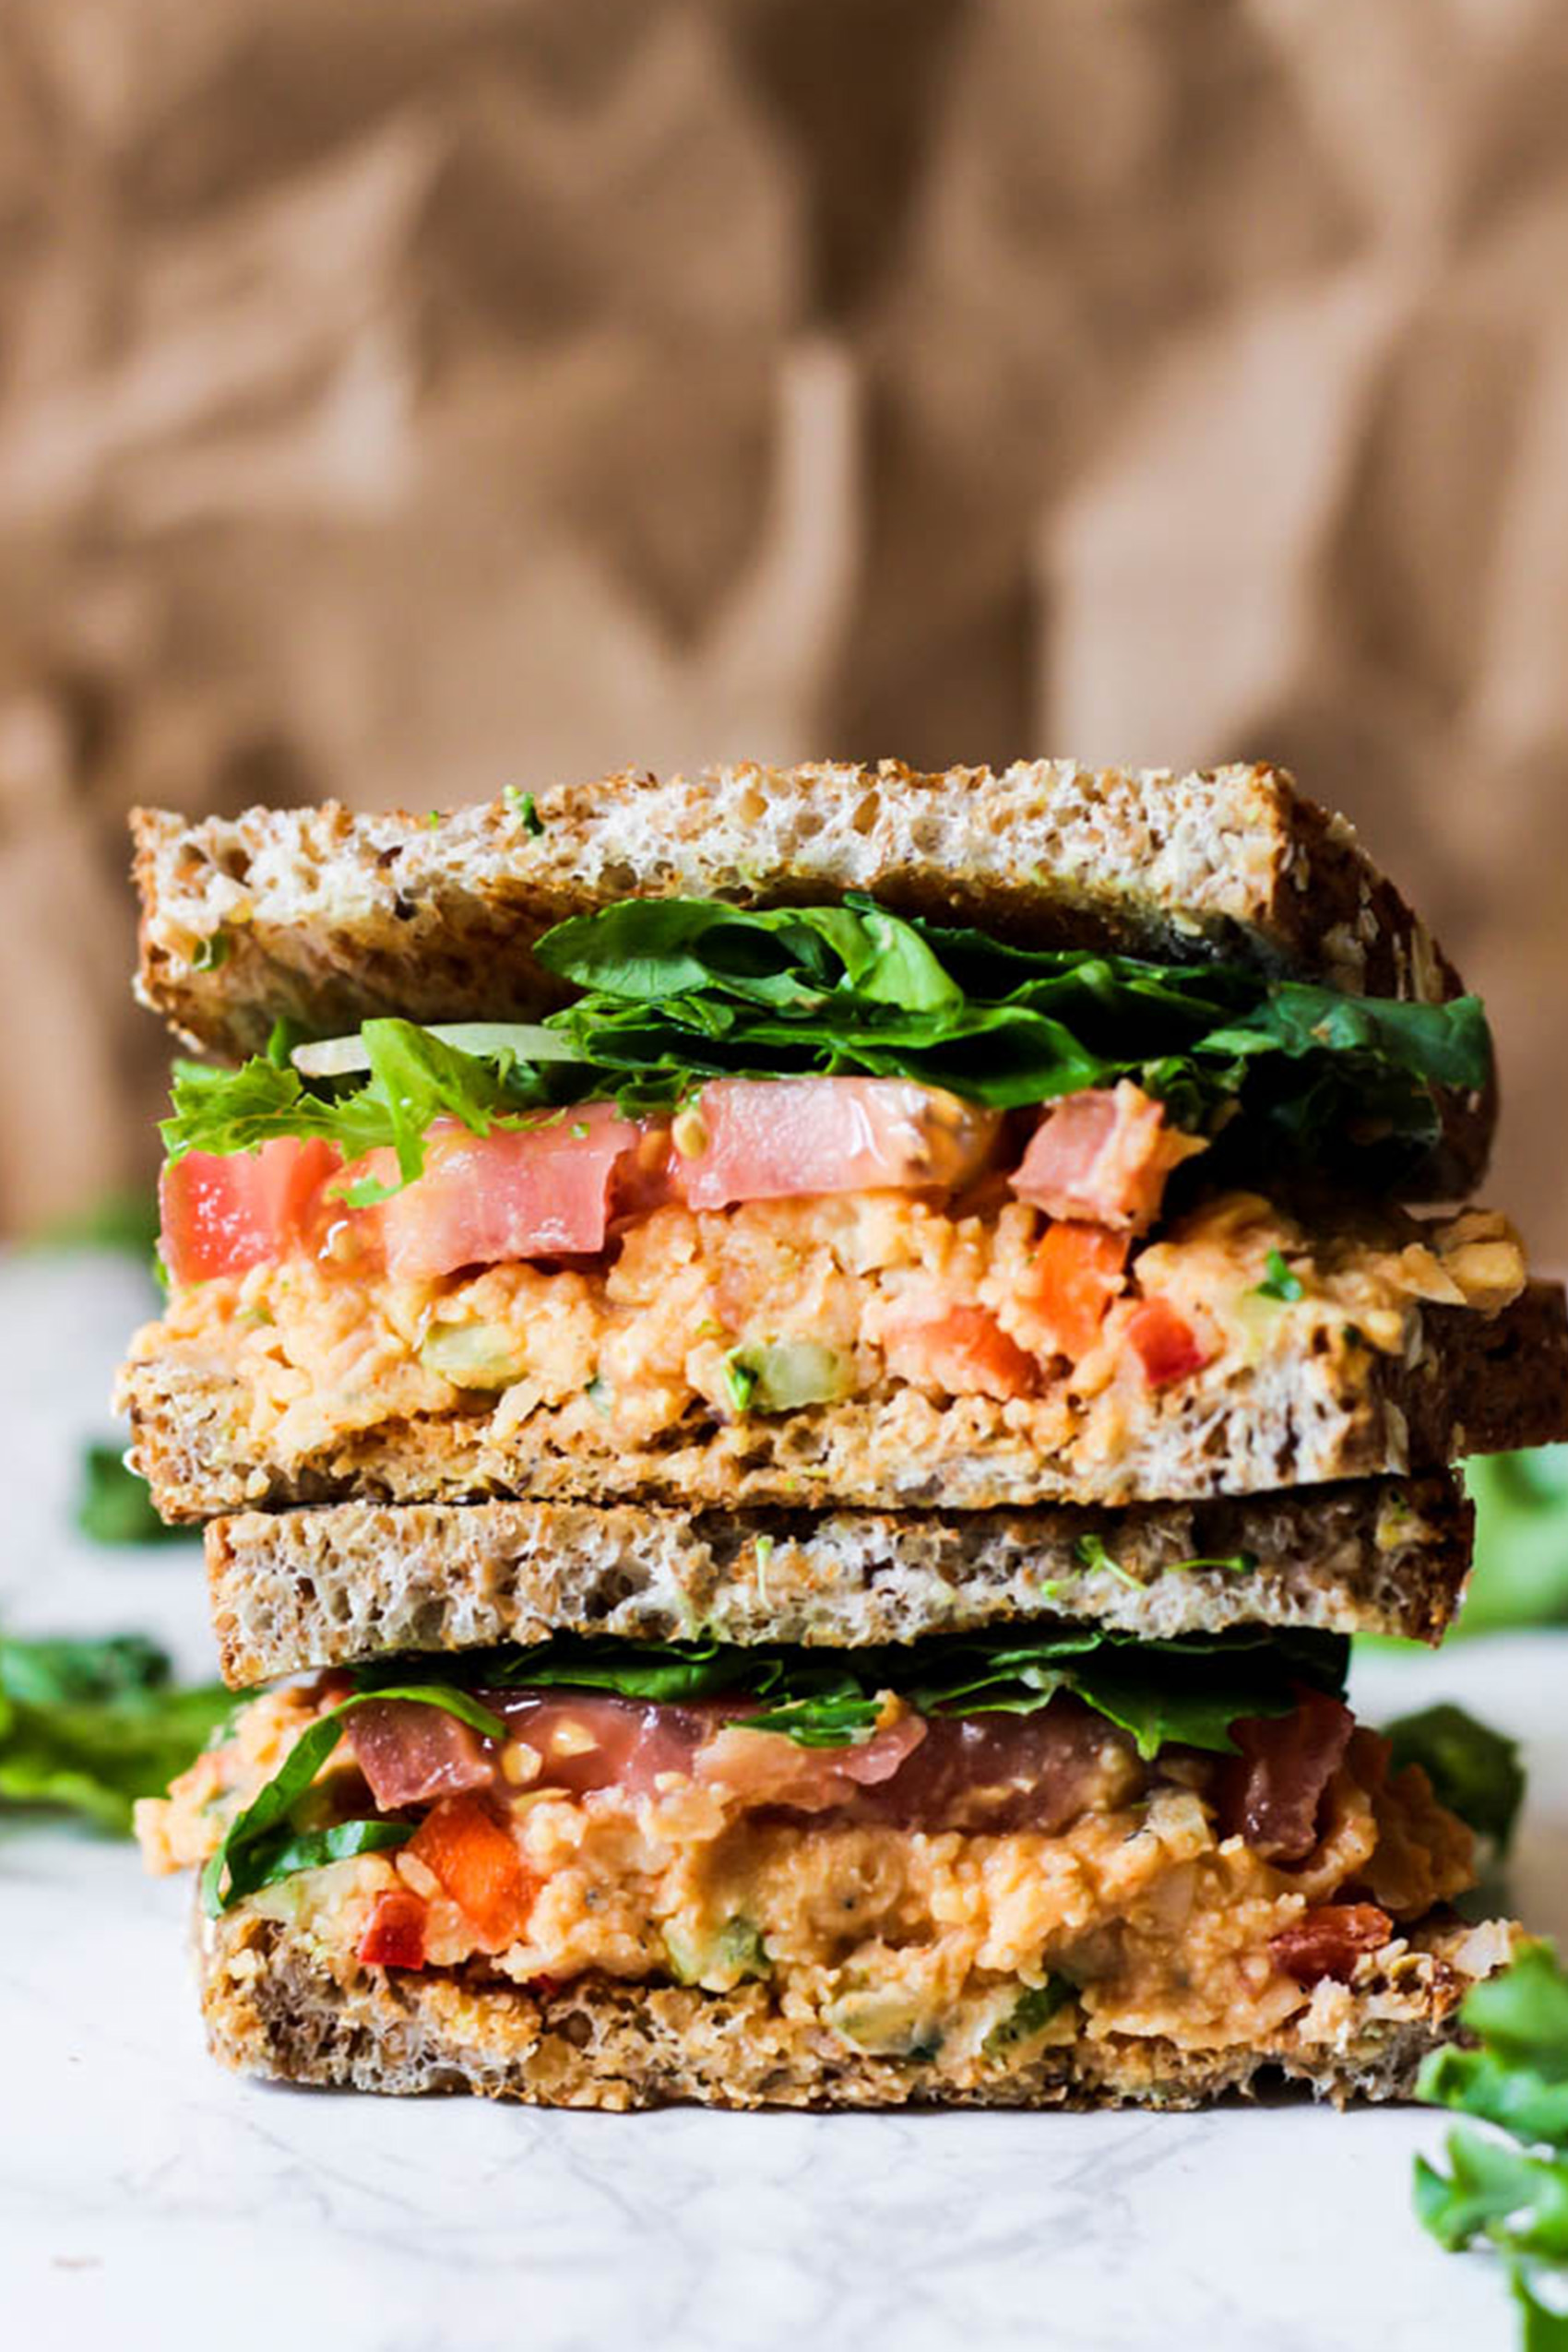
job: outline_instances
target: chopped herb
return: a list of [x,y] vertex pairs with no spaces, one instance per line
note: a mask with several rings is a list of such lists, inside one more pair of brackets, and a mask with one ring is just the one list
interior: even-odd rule
[[1303,1284],[1277,1248],[1271,1248],[1267,1253],[1265,1277],[1256,1287],[1254,1294],[1287,1302],[1298,1301],[1303,1295]]
[[506,786],[504,790],[503,798],[510,816],[533,837],[541,836],[545,828],[532,792],[521,792],[516,786]]
[[744,1360],[739,1352],[733,1352],[725,1360],[722,1377],[726,1395],[736,1414],[743,1415],[749,1410],[757,1387],[759,1376],[757,1370]]
[[436,809],[432,809],[427,814],[425,822],[430,830],[437,830],[442,821],[442,812]]
[[1076,1988],[1066,1976],[1053,1972],[1043,1985],[1024,1988],[1010,2013],[988,2032],[981,2046],[983,2057],[1002,2057],[1043,2029],[1065,2004],[1075,1998]]
[[1080,1565],[1090,1572],[1105,1571],[1134,1589],[1141,1589],[1140,1580],[1118,1562],[1109,1552],[1101,1538],[1090,1531],[1076,1538],[1074,1545],[1075,1555]]
[[198,941],[190,957],[190,967],[193,971],[205,972],[217,970],[228,960],[232,952],[232,943],[228,932],[220,927]]
[[608,1418],[612,1412],[613,1402],[613,1388],[601,1375],[595,1375],[586,1385],[584,1393],[598,1412],[603,1417]]

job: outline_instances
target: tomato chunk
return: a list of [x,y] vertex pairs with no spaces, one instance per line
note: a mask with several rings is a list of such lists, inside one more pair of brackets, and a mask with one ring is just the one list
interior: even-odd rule
[[1063,1220],[1049,1225],[1036,1251],[1029,1294],[1059,1352],[1075,1362],[1089,1352],[1097,1341],[1110,1303],[1123,1286],[1129,1237],[1100,1226]]
[[983,1170],[1000,1134],[1002,1114],[936,1089],[902,1080],[861,1076],[713,1081],[702,1090],[689,1131],[697,1148],[671,1161],[672,1182],[692,1208],[719,1209],[737,1202],[884,1189],[961,1190]]
[[988,1309],[959,1304],[939,1316],[893,1324],[885,1337],[885,1351],[888,1367],[897,1378],[943,1389],[953,1395],[980,1392],[1003,1400],[1033,1393],[1039,1384],[1040,1365],[1003,1330]]
[[324,1188],[342,1166],[336,1148],[321,1139],[277,1138],[254,1152],[220,1156],[193,1151],[165,1165],[160,1179],[160,1254],[172,1281],[187,1284],[237,1273],[290,1253],[310,1241]]
[[1127,1324],[1127,1336],[1142,1360],[1148,1385],[1156,1387],[1170,1384],[1199,1372],[1212,1358],[1182,1317],[1162,1297],[1155,1296],[1144,1301]]
[[1164,1107],[1130,1081],[1123,1079],[1114,1089],[1089,1089],[1066,1097],[1046,1111],[1011,1182],[1015,1193],[1044,1208],[1053,1218],[1145,1230],[1158,1217],[1169,1174],[1185,1159],[1206,1148],[1204,1142],[1166,1124]]
[[636,1151],[640,1131],[607,1102],[588,1104],[524,1128],[475,1135],[456,1122],[439,1122],[426,1138],[424,1173],[372,1212],[379,1218],[389,1270],[398,1278],[433,1279],[469,1265],[485,1265],[556,1254],[596,1254],[605,1247],[614,1171],[622,1157]]
[[422,1899],[409,1888],[385,1890],[376,1896],[368,1926],[358,1949],[358,1956],[364,1964],[417,1970],[424,1966],[426,1907]]
[[1379,1949],[1394,1933],[1391,1916],[1372,1903],[1316,1907],[1307,1911],[1300,1921],[1271,1939],[1269,1949],[1280,1969],[1306,1986],[1326,1978],[1348,1982],[1360,1954]]
[[540,1883],[525,1867],[514,1838],[483,1799],[467,1794],[442,1800],[423,1820],[407,1849],[430,1870],[444,1890],[461,1909],[483,1945],[499,1951],[523,1934]]

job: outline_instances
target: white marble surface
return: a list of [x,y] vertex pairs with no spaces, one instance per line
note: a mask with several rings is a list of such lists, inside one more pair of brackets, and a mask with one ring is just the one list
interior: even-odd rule
[[[0,2279],[6,2346],[197,2352],[333,2346],[335,2352],[593,2352],[627,2343],[692,2352],[969,2344],[1160,2352],[1500,2352],[1515,2336],[1503,2283],[1483,2261],[1443,2257],[1416,2227],[1408,2203],[1410,2159],[1442,2127],[1421,2112],[1325,2113],[1293,2108],[1176,2117],[549,2115],[456,2101],[399,2104],[266,2089],[219,2074],[203,2052],[183,1954],[186,1887],[143,1880],[130,1849],[63,1830],[0,1829]],[[71,1535],[67,1512],[78,1442],[109,1427],[101,1404],[116,1347],[141,1305],[136,1277],[117,1262],[27,1260],[0,1267],[5,1324],[0,1617],[16,1629],[148,1627],[202,1671],[206,1652],[195,1548],[131,1554],[95,1550]],[[1368,1714],[1457,1695],[1526,1736],[1534,1780],[1513,1892],[1523,1916],[1568,1938],[1568,1639],[1535,1635],[1453,1647],[1438,1659],[1375,1659],[1359,1680]]]

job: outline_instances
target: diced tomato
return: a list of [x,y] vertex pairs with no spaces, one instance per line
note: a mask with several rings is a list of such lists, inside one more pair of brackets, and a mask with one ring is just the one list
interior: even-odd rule
[[407,1849],[431,1871],[445,1891],[461,1909],[483,1946],[500,1951],[523,1935],[540,1883],[525,1867],[514,1837],[484,1800],[471,1793],[441,1800],[421,1824]]
[[443,1708],[421,1701],[370,1700],[352,1710],[346,1722],[347,1738],[378,1808],[384,1812],[491,1784],[494,1772],[493,1755],[475,1730]]
[[672,1181],[693,1208],[719,1209],[737,1202],[884,1189],[960,1190],[980,1173],[995,1146],[1002,1123],[1000,1113],[905,1080],[861,1077],[805,1077],[771,1080],[722,1080],[706,1086],[692,1114],[689,1134],[698,1148],[671,1161]]
[[254,1152],[220,1156],[193,1151],[165,1165],[160,1180],[160,1254],[172,1278],[180,1284],[235,1274],[289,1253],[310,1241],[324,1188],[342,1166],[337,1149],[321,1139],[278,1138]]
[[1217,1792],[1218,1810],[1228,1835],[1240,1835],[1251,1847],[1271,1858],[1299,1860],[1310,1853],[1316,1841],[1324,1795],[1345,1757],[1355,1726],[1349,1708],[1326,1693],[1301,1685],[1295,1708],[1288,1715],[1238,1720],[1229,1729],[1237,1753],[1223,1764]]
[[476,1136],[457,1122],[441,1121],[426,1139],[424,1173],[372,1212],[380,1221],[389,1270],[398,1278],[434,1279],[468,1265],[486,1265],[552,1255],[596,1254],[605,1247],[613,1179],[618,1163],[636,1151],[641,1132],[608,1102],[589,1103],[521,1128]]
[[1158,1216],[1168,1177],[1175,1166],[1205,1147],[1204,1142],[1166,1125],[1163,1106],[1125,1079],[1113,1089],[1089,1089],[1066,1097],[1047,1110],[1011,1182],[1016,1194],[1039,1206],[1053,1218],[1145,1230]]
[[1003,1400],[1033,1393],[1039,1384],[1040,1365],[1004,1332],[988,1309],[958,1304],[937,1317],[890,1325],[884,1343],[887,1366],[896,1377],[918,1384],[935,1385],[954,1395],[980,1392]]
[[1035,1253],[1028,1294],[1059,1352],[1076,1362],[1096,1344],[1109,1304],[1122,1288],[1130,1238],[1099,1226],[1063,1220],[1050,1223]]
[[426,1905],[410,1888],[387,1889],[376,1896],[369,1923],[358,1950],[358,1956],[364,1964],[417,1970],[424,1966]]
[[1154,1388],[1170,1384],[1199,1372],[1212,1359],[1185,1321],[1162,1297],[1155,1296],[1143,1301],[1129,1320],[1126,1336],[1142,1360],[1147,1384]]
[[1298,1923],[1272,1938],[1269,1949],[1279,1968],[1306,1986],[1329,1977],[1342,1982],[1349,1980],[1359,1957],[1387,1943],[1393,1932],[1393,1921],[1387,1912],[1370,1903],[1317,1907],[1308,1910]]

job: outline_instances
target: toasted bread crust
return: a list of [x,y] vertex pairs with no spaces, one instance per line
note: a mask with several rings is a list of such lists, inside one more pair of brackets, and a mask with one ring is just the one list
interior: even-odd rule
[[1372,1352],[1347,1328],[1310,1358],[1239,1362],[1221,1387],[1193,1382],[1147,1390],[1129,1404],[1115,1450],[1039,1452],[1011,1424],[1008,1407],[979,1395],[944,1403],[917,1389],[737,1421],[683,1421],[667,1446],[639,1447],[588,1428],[569,1409],[540,1406],[502,1435],[491,1420],[454,1414],[380,1423],[279,1460],[244,1434],[244,1393],[231,1364],[218,1357],[158,1357],[126,1366],[118,1391],[133,1428],[132,1459],[168,1520],[197,1520],[247,1508],[361,1499],[398,1503],[466,1502],[494,1496],[723,1506],[1008,1509],[1063,1502],[1111,1506],[1434,1471],[1467,1455],[1547,1443],[1568,1435],[1568,1314],[1561,1287],[1538,1281],[1495,1315],[1440,1305],[1421,1309],[1414,1354],[1403,1360]]
[[[656,1641],[695,1637],[862,1645],[950,1633],[1051,1612],[1157,1639],[1243,1623],[1372,1632],[1437,1642],[1457,1607],[1469,1561],[1472,1513],[1455,1479],[1367,1482],[1244,1501],[1146,1506],[1119,1515],[1055,1508],[1026,1514],[723,1514],[494,1501],[468,1506],[348,1504],[220,1519],[207,1529],[207,1556],[213,1623],[225,1681],[237,1689],[299,1670],[407,1651],[447,1651],[542,1640],[560,1631]],[[1095,1537],[1114,1564],[1086,1565],[1078,1546]],[[1238,1556],[1252,1555],[1252,1569],[1208,1565]]]
[[588,1978],[544,1998],[505,1982],[350,1966],[339,1978],[295,1930],[244,1909],[198,1927],[198,1976],[210,2049],[226,2066],[264,2078],[398,2095],[463,2091],[544,2106],[625,2110],[691,2100],[719,2107],[884,2108],[929,2103],[1068,2108],[1135,2105],[1179,2110],[1283,2080],[1335,2103],[1407,2096],[1421,2056],[1455,2032],[1458,2004],[1472,1983],[1506,1959],[1515,1933],[1503,1922],[1471,1930],[1454,1923],[1422,1926],[1361,1964],[1348,1996],[1321,2019],[1311,2009],[1266,2048],[1183,2049],[1163,2038],[1086,2035],[944,2080],[918,2063],[858,2052],[813,2021],[782,2016],[765,1985],[723,1993]]

